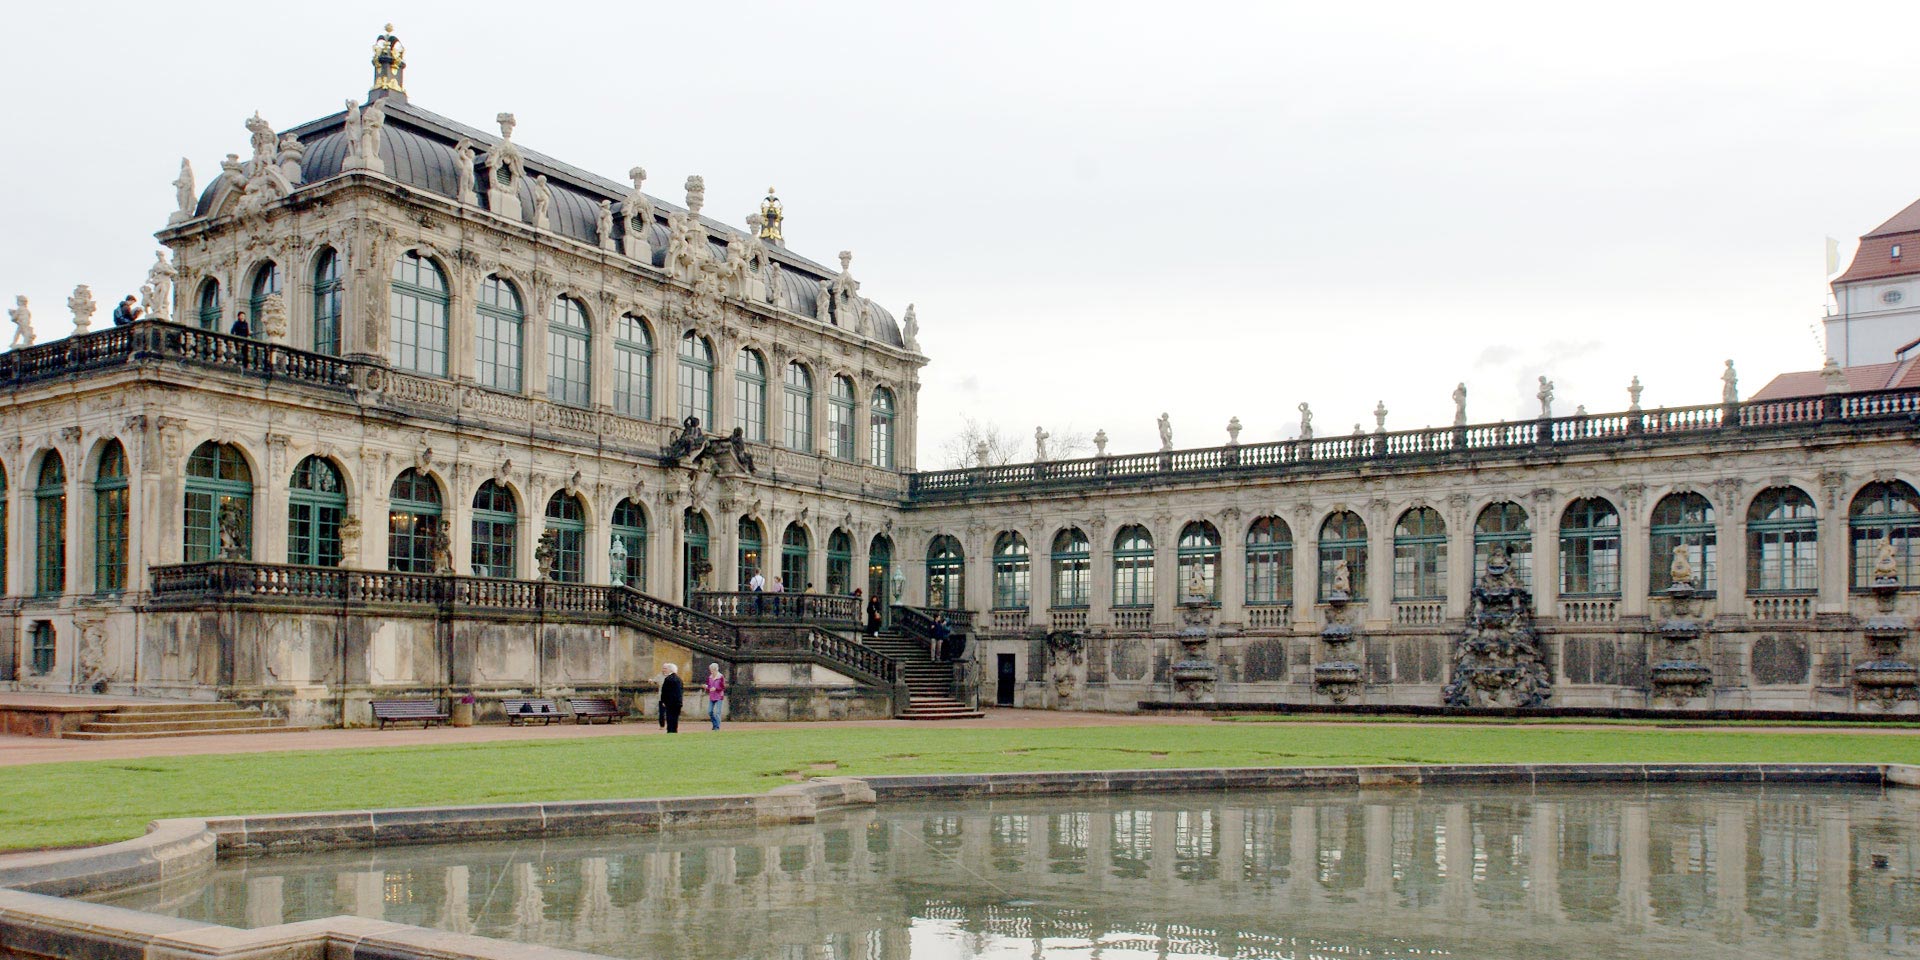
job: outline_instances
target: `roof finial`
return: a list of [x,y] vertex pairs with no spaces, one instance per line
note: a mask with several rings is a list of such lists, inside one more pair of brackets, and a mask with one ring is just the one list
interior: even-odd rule
[[389,22],[373,44],[374,83],[369,100],[383,96],[388,92],[399,95],[403,100],[406,94],[403,83],[405,64],[405,49],[398,37],[393,34],[394,26]]
[[761,239],[784,245],[782,230],[783,218],[783,207],[774,187],[770,186],[766,197],[761,206],[760,213],[764,222],[758,234]]

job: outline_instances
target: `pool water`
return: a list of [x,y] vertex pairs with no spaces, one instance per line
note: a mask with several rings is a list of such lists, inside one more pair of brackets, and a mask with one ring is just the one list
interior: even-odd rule
[[738,830],[403,847],[230,861],[162,887],[94,897],[98,902],[249,928],[347,914],[624,957],[797,960],[936,960],[976,957],[1194,958],[1423,957],[1707,960],[1800,957],[1920,958],[1920,790],[1682,786],[1669,789],[1598,787],[1191,793],[959,803],[896,803],[837,813],[817,824]]

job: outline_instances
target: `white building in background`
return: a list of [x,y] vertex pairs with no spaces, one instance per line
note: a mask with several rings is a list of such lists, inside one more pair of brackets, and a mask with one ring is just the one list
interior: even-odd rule
[[1903,358],[1895,355],[1920,339],[1920,201],[1915,202],[1862,237],[1852,261],[1846,270],[1831,282],[1834,302],[1823,324],[1827,356],[1844,368],[1884,364]]

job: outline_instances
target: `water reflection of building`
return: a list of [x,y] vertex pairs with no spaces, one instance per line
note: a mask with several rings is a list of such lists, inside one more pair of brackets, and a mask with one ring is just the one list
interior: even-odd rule
[[1286,942],[1301,947],[1362,943],[1386,957],[1400,947],[1472,955],[1546,956],[1573,939],[1593,949],[1646,937],[1708,957],[1786,951],[1824,956],[1920,956],[1920,842],[1912,800],[1863,793],[1548,794],[1535,799],[1515,794],[1365,794],[1308,801],[1150,798],[1086,810],[1040,801],[987,811],[863,810],[820,826],[660,837],[578,839],[540,844],[439,847],[235,863],[200,885],[126,899],[128,905],[255,926],[344,913],[611,954],[752,956],[799,960],[901,960],[915,922],[937,921],[969,935],[1240,956]]

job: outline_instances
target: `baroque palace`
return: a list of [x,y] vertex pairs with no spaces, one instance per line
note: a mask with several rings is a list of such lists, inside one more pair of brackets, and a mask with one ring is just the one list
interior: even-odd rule
[[[1130,710],[1188,706],[1310,705],[1915,713],[1915,655],[1908,644],[1920,533],[1920,376],[1910,370],[1920,257],[1920,211],[1909,209],[1869,236],[1835,290],[1826,371],[1785,375],[1744,401],[1729,369],[1719,402],[1690,407],[1559,415],[1544,377],[1536,420],[1472,424],[1430,429],[1300,439],[1054,461],[916,470],[919,347],[913,307],[896,316],[861,295],[846,251],[830,267],[787,248],[776,195],[737,228],[703,216],[701,178],[688,178],[680,204],[587,172],[517,145],[511,113],[484,131],[415,107],[404,92],[404,51],[390,29],[375,42],[373,91],[331,115],[280,131],[255,114],[248,155],[230,154],[203,190],[185,161],[139,320],[101,328],[88,290],[74,293],[75,336],[34,346],[25,299],[14,310],[26,344],[0,356],[11,392],[0,412],[5,599],[0,678],[17,689],[235,700],[302,724],[367,724],[376,698],[474,696],[484,717],[504,698],[600,695],[643,704],[663,663],[728,666],[738,714],[763,718],[964,715],[979,704]],[[964,642],[952,663],[927,656],[942,616]],[[742,593],[756,573],[783,581],[787,594]]]

